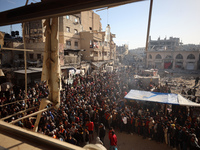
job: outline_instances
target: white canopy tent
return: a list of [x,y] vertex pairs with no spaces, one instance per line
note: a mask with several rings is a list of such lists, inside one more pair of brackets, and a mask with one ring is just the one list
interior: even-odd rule
[[185,98],[179,94],[167,93],[152,92],[148,91],[131,90],[125,97],[125,99],[131,100],[135,100],[146,101],[162,103],[171,104],[181,105],[188,106],[193,106],[200,107],[200,104],[193,102]]

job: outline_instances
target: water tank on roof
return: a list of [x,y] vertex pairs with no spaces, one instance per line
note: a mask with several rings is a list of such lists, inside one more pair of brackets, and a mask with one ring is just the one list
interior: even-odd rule
[[106,28],[105,35],[105,42],[110,42],[110,28],[109,23]]
[[15,37],[16,34],[15,31],[11,31],[11,36],[14,37]]
[[15,31],[15,35],[19,36],[19,31]]

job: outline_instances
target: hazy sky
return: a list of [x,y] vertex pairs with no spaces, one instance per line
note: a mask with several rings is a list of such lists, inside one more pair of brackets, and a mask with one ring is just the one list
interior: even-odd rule
[[[200,4],[200,0],[154,0],[152,14],[150,34],[152,39],[155,40],[159,37],[162,39],[166,37],[168,38],[172,36],[180,38],[184,44],[200,44],[200,10],[199,8]],[[116,34],[116,38],[114,40],[117,45],[128,44],[130,49],[141,47],[145,47],[147,29],[149,10],[150,0],[139,2],[129,4],[100,11],[93,11],[100,15],[103,29],[104,31],[107,24],[110,24],[112,33]],[[25,0],[0,0],[0,11],[3,11],[25,5]],[[10,26],[6,26],[4,27],[0,27],[0,31],[10,32]],[[12,28],[14,31],[18,29],[21,33],[21,25],[13,25]],[[28,0],[31,2],[40,1],[38,0]]]

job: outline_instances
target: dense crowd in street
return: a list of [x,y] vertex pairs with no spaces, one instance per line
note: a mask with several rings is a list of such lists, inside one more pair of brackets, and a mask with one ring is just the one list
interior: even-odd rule
[[[123,68],[119,71],[110,73],[96,73],[92,75],[84,76],[76,75],[72,85],[63,84],[63,89],[61,92],[61,103],[58,110],[52,109],[46,112],[43,112],[39,125],[38,132],[76,145],[82,146],[89,143],[95,142],[104,144],[104,137],[109,136],[111,149],[117,147],[117,137],[115,134],[115,130],[129,134],[137,134],[146,138],[162,143],[166,143],[170,147],[183,150],[190,149],[200,149],[200,123],[198,118],[191,116],[191,114],[186,107],[177,106],[173,106],[171,111],[168,110],[165,104],[134,101],[136,102],[129,102],[124,99],[125,96],[133,86],[129,82],[133,77],[135,70],[132,68]],[[48,89],[46,83],[38,83],[33,87],[29,88],[27,94],[28,101],[26,106],[24,101],[4,106],[0,108],[0,118],[2,118],[22,110],[34,107],[36,108],[27,112],[29,114],[37,110],[41,99],[48,96]],[[1,105],[26,98],[25,92],[15,87],[5,94],[1,96]],[[141,82],[135,82],[134,88],[140,90],[149,90],[153,89],[157,92],[170,93],[170,89],[167,84],[154,87],[156,86],[151,82],[148,87],[143,87]],[[18,125],[29,129],[33,129],[35,120],[34,116],[15,123]],[[5,121],[10,122],[26,114],[22,113],[5,120]],[[95,131],[98,136],[95,140],[94,136]],[[106,134],[106,128],[110,130]]]

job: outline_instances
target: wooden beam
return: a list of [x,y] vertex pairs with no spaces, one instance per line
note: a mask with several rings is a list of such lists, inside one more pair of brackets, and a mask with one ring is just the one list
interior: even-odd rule
[[53,105],[52,107],[46,108],[33,113],[18,119],[11,122],[10,123],[10,124],[14,124],[23,119],[25,119],[36,115],[43,112],[53,108]]
[[[0,121],[0,133],[4,135],[7,135],[9,139],[11,138],[17,139],[22,142],[20,144],[26,145],[25,144],[27,143],[33,145],[29,148],[35,149],[42,149],[59,150],[87,150],[83,148],[69,143],[58,140],[43,134],[33,132],[30,130],[25,129],[18,126],[13,125],[6,123],[8,122]],[[14,145],[17,143],[13,143],[14,147],[14,149],[16,148],[20,149],[21,148],[17,146],[19,145]],[[1,145],[1,147],[6,147],[7,149],[7,143],[3,144],[5,145]],[[2,140],[11,142],[6,137],[5,139],[0,139]],[[27,146],[24,146],[26,147],[22,149],[27,149]],[[13,147],[9,148],[12,149],[12,148]],[[39,148],[38,147],[39,144]],[[36,148],[33,148],[34,147]]]
[[32,110],[36,108],[38,108],[38,106],[37,106],[35,107],[34,107],[24,110],[18,112],[13,114],[0,119],[1,121],[2,119],[2,121],[17,115],[28,111]]
[[30,22],[28,21],[43,19],[55,17],[62,16],[69,14],[74,14],[82,12],[80,11],[85,11],[106,7],[112,7],[130,3],[135,2],[142,1],[144,0],[72,0],[47,0],[47,1],[36,3],[6,11],[0,13],[0,26],[8,25],[13,24],[25,22]]
[[[18,100],[13,102],[12,102],[0,105],[0,107],[1,107],[15,103],[20,102],[25,100]],[[32,98],[32,100],[33,100],[33,99]]]
[[8,50],[21,51],[26,51],[33,52],[35,50],[25,49],[21,49],[11,48],[7,48],[3,47],[2,50]]

